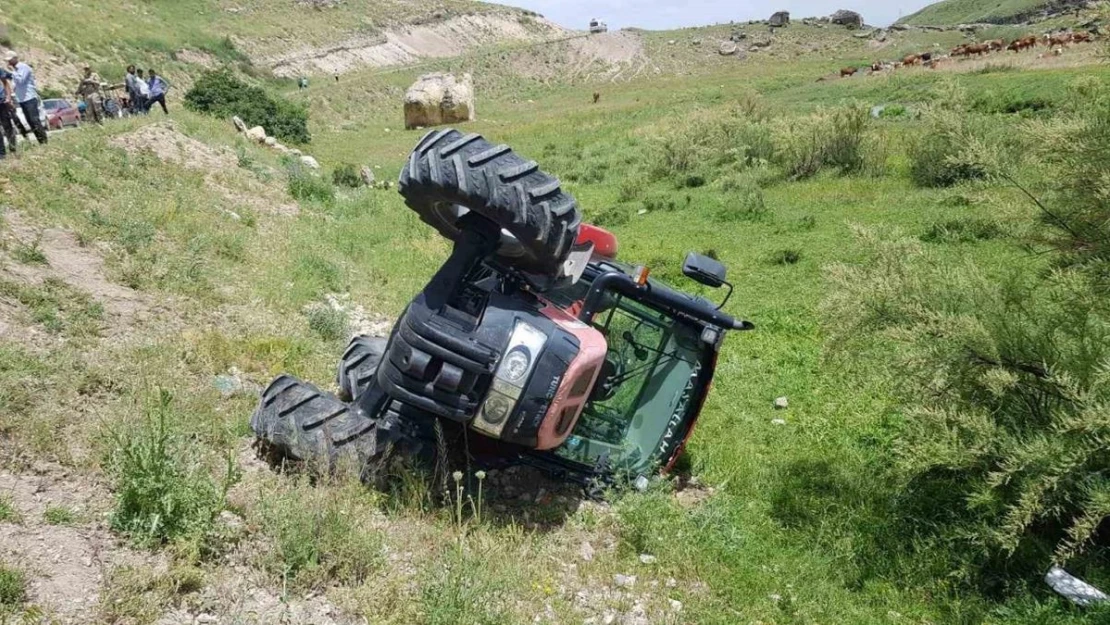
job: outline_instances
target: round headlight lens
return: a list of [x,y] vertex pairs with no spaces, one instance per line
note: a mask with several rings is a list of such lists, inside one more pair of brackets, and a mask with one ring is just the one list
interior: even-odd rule
[[496,393],[492,393],[483,404],[483,420],[490,424],[495,425],[502,423],[509,415],[513,407],[513,401],[507,397]]
[[514,384],[520,384],[524,379],[529,369],[531,359],[526,349],[515,349],[505,356],[502,366],[502,369],[505,380]]

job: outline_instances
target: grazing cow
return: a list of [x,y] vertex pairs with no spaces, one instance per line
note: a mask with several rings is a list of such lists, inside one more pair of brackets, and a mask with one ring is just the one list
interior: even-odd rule
[[1078,32],[1072,34],[1072,43],[1083,43],[1090,42],[1092,39],[1091,34],[1087,32]]
[[593,103],[596,104],[598,103],[602,95],[598,92],[594,92],[593,95]]
[[1008,47],[1008,49],[1018,52],[1026,49],[1035,47],[1038,42],[1038,38],[1034,35],[1027,35],[1027,36],[1014,40]]
[[858,67],[845,67],[840,70],[840,77],[843,78],[850,77],[854,75],[858,72]]
[[1053,48],[1065,46],[1072,41],[1072,33],[1059,33],[1052,35],[1046,34],[1044,37],[1047,46]]
[[883,62],[876,61],[871,64],[871,71],[874,73],[882,71],[884,68]]
[[913,66],[919,63],[921,59],[920,55],[915,54],[911,54],[903,58],[902,63],[903,66]]
[[1004,39],[997,39],[986,42],[991,52],[995,51],[999,51],[1003,50],[1006,45]]

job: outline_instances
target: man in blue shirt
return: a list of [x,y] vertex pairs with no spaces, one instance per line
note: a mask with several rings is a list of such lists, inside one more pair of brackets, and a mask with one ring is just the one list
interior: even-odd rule
[[33,72],[30,66],[25,63],[19,61],[18,57],[14,52],[8,55],[7,64],[11,69],[15,100],[22,111],[27,122],[30,126],[40,144],[46,144],[48,140],[47,133],[41,122],[38,95]]
[[147,104],[147,111],[156,103],[159,103],[165,115],[168,115],[168,110],[166,105],[165,96],[169,88],[168,83],[151,68],[149,71],[149,96]]

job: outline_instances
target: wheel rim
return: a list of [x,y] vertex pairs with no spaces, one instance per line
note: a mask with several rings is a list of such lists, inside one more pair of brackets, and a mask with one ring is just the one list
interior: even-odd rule
[[[431,211],[435,218],[442,226],[451,239],[456,239],[460,234],[460,230],[456,225],[459,219],[472,211],[464,206],[447,202],[437,202],[431,206]],[[529,257],[527,251],[514,234],[504,228],[501,228],[501,242],[497,251],[498,256],[517,258]]]

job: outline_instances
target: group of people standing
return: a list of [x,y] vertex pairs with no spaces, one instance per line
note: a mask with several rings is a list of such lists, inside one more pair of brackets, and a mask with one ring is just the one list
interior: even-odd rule
[[[16,132],[17,126],[25,139],[32,131],[40,144],[46,144],[48,140],[46,129],[41,122],[39,96],[32,67],[21,61],[15,52],[8,54],[5,59],[6,68],[0,66],[0,159],[4,158],[9,150],[14,153],[16,144]],[[23,114],[26,125],[20,119],[16,111],[17,107]]]
[[133,65],[128,65],[125,84],[128,94],[130,109],[132,113],[146,113],[156,104],[160,105],[164,113],[168,115],[165,97],[169,89],[169,83],[153,69],[149,69],[145,78],[143,69],[138,69]]
[[[153,69],[147,71],[145,77],[143,69],[138,69],[133,65],[128,65],[124,88],[128,93],[125,105],[130,114],[146,114],[156,104],[160,105],[165,115],[169,115],[165,99],[169,86],[168,82]],[[83,69],[84,73],[75,95],[85,101],[87,117],[98,123],[102,120],[104,102],[103,89],[108,86],[87,64]]]

